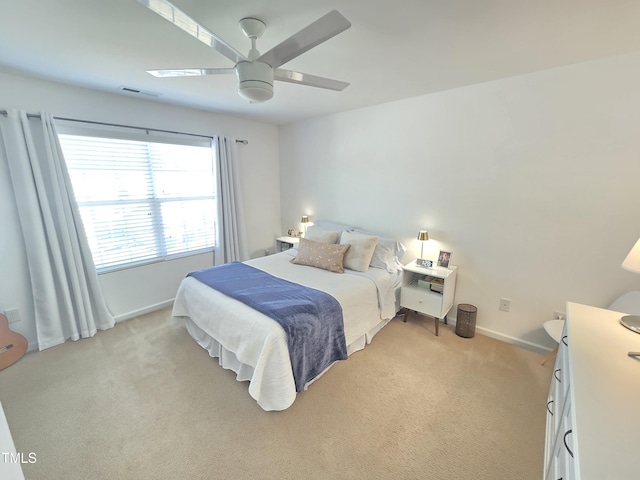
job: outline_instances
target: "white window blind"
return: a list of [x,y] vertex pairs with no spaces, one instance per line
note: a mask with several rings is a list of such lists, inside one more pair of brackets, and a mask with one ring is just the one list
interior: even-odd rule
[[177,256],[213,250],[215,242],[216,214],[213,151],[210,146],[199,146],[76,135],[60,134],[60,141],[96,267],[100,272],[152,262]]

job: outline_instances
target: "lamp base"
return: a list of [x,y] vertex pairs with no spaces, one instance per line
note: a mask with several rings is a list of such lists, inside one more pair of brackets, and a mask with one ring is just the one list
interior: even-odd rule
[[624,316],[620,319],[620,323],[625,327],[635,332],[640,334],[640,316],[636,315],[628,315]]

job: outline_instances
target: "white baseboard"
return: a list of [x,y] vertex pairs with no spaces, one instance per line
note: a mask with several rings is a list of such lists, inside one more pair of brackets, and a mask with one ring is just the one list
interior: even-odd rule
[[[114,317],[115,322],[117,323],[134,318],[141,315],[165,308],[172,305],[175,299],[171,299],[165,301],[123,314],[115,316]],[[28,353],[32,352],[39,351],[39,345],[37,341],[29,341],[27,349]],[[62,340],[60,343],[64,343]]]
[[[545,354],[549,353],[552,349],[541,345],[530,342],[514,337],[485,328],[477,325],[475,329],[484,335],[504,342],[522,347],[536,352]],[[456,322],[456,319],[448,317],[448,323],[455,326]]]
[[483,334],[490,337],[534,351],[545,354],[550,352],[552,349],[547,347],[503,334],[481,327],[476,328]]
[[134,318],[141,315],[165,308],[172,305],[175,299],[170,299],[162,302],[139,309],[115,316],[114,317],[116,323]]

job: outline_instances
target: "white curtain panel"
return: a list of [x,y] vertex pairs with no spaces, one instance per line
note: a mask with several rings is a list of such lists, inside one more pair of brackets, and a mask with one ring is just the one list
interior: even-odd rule
[[38,344],[40,350],[62,343],[68,339],[77,340],[95,335],[96,331],[113,327],[114,319],[107,307],[100,289],[96,272],[58,139],[52,114],[28,115],[25,111],[9,110],[6,116],[0,116],[0,130],[1,136],[0,155],[6,156],[24,239],[32,288]]
[[232,138],[215,136],[212,141],[213,147],[216,153],[217,165],[216,171],[217,193],[217,235],[215,253],[215,266],[234,261],[243,261],[248,259],[242,202],[238,176],[236,140]]

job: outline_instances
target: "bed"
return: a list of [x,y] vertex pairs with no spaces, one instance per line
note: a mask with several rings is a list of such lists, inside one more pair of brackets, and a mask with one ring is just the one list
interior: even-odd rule
[[[364,348],[372,339],[398,312],[398,295],[402,272],[401,257],[405,248],[398,242],[351,229],[338,231],[312,226],[298,248],[244,262],[248,266],[277,278],[327,293],[340,304],[344,325],[344,340],[347,356]],[[269,411],[287,409],[293,404],[300,389],[300,380],[294,378],[287,334],[281,325],[265,314],[213,288],[194,276],[188,276],[179,285],[171,316],[184,322],[192,338],[213,357],[217,357],[220,365],[235,372],[238,381],[249,381],[249,393],[262,409]],[[346,244],[352,255],[344,254],[344,268],[342,273],[315,266],[303,260],[311,247],[338,249]],[[351,269],[354,254],[363,252],[361,243],[365,240],[369,241],[367,249],[371,254],[357,260],[356,270]],[[303,384],[305,389],[324,373],[326,369]],[[371,249],[371,238],[375,238],[375,248]]]

